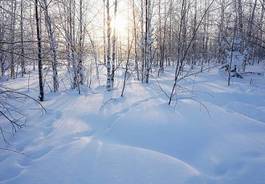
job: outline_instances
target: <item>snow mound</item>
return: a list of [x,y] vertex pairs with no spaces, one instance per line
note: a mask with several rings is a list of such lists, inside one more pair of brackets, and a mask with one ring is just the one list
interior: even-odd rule
[[[190,182],[196,178],[200,178],[200,173],[185,162],[164,154],[150,150],[135,147],[113,144],[106,144],[99,140],[92,137],[84,137],[58,148],[52,148],[44,150],[40,150],[32,155],[35,157],[31,159],[31,164],[26,163],[24,158],[13,165],[21,169],[21,171],[13,174],[18,176],[9,176],[11,179],[2,182],[11,184],[26,183],[30,183],[47,184],[51,182],[56,183],[73,184],[71,183],[85,184],[89,183],[91,184],[106,183],[125,184],[123,183],[131,184],[140,183],[138,184],[155,183],[177,183],[181,184]],[[8,172],[10,168],[7,168],[6,172]]]

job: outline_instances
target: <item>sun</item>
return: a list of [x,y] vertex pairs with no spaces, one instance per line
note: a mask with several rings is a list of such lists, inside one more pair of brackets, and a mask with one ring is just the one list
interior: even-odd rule
[[115,28],[115,29],[117,33],[118,34],[122,36],[123,34],[123,36],[127,34],[128,24],[128,20],[125,18],[127,17],[119,14],[115,17],[117,18],[115,19],[113,24],[111,24],[115,26],[111,26],[114,28]]

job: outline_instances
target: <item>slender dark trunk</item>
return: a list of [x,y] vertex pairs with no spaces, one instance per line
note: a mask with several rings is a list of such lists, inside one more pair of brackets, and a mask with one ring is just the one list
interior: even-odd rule
[[39,88],[40,94],[39,99],[40,101],[44,101],[44,91],[43,82],[42,65],[42,52],[41,43],[40,26],[39,28],[40,24],[39,17],[38,4],[38,0],[35,0],[35,11],[36,27],[37,38],[38,50],[38,66],[39,82]]
[[20,22],[21,40],[21,72],[22,78],[26,72],[25,67],[25,61],[24,54],[25,56],[24,45],[24,30],[23,26],[24,28],[23,20],[24,22],[23,17],[23,12],[24,4],[24,0],[21,0],[21,5],[20,9],[21,7],[20,18],[21,18]]

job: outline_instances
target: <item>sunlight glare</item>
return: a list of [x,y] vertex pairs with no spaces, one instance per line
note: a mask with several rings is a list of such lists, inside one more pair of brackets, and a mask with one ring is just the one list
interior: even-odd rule
[[121,36],[123,36],[127,34],[128,24],[128,22],[126,18],[122,15],[120,15],[118,14],[114,23],[114,27],[112,28],[115,28],[117,33]]

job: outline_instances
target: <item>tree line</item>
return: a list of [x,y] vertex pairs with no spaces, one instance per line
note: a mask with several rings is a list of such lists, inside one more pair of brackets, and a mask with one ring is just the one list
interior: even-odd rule
[[[202,72],[213,64],[226,65],[229,75],[228,84],[230,85],[231,72],[234,68],[233,61],[236,55],[241,64],[235,69],[239,72],[245,72],[248,65],[262,62],[265,56],[264,23],[265,0],[125,0],[102,0],[98,1],[88,0],[0,0],[0,70],[1,80],[12,79],[23,77],[27,74],[36,70],[39,77],[40,101],[44,101],[45,77],[49,76],[53,84],[49,86],[51,91],[57,92],[62,84],[59,71],[67,71],[72,89],[76,89],[80,94],[80,87],[85,84],[89,85],[100,79],[99,75],[106,74],[106,88],[109,92],[114,89],[117,71],[122,70],[124,74],[122,96],[124,95],[127,77],[131,76],[144,83],[149,83],[151,76],[162,76],[166,68],[175,68],[175,75],[171,93],[168,96],[170,105],[175,96],[177,83],[181,80],[199,71]],[[128,23],[126,40],[120,37],[119,32],[113,24],[125,3]]]

